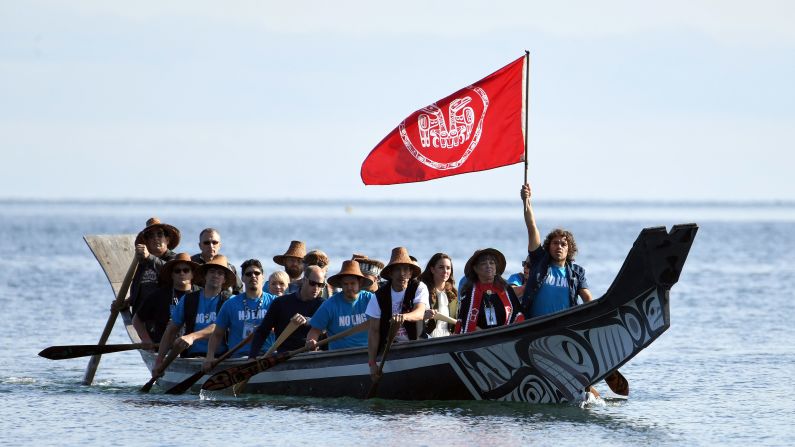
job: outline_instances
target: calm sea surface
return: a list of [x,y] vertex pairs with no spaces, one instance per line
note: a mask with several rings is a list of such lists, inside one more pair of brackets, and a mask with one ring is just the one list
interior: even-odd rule
[[[180,203],[48,202],[0,201],[0,239],[5,249],[0,261],[0,295],[4,325],[0,348],[0,444],[5,445],[363,445],[618,445],[792,445],[795,438],[795,393],[792,378],[794,355],[792,321],[795,309],[795,204],[539,203],[536,208],[542,232],[561,225],[574,231],[580,250],[578,262],[586,267],[594,296],[602,296],[642,227],[697,222],[701,227],[680,281],[671,291],[671,329],[622,369],[632,388],[629,400],[588,406],[511,404],[491,402],[410,402],[296,398],[268,396],[203,400],[197,395],[165,396],[157,388],[147,396],[136,392],[149,376],[137,352],[104,355],[93,386],[79,386],[88,359],[49,361],[35,355],[49,345],[97,343],[114,294],[82,238],[85,234],[137,233],[153,214],[183,230],[183,240],[177,251],[197,252],[198,231],[209,225],[222,230],[223,251],[236,264],[250,257],[260,258],[269,274],[276,268],[271,257],[283,253],[292,238],[329,253],[335,269],[355,251],[387,261],[392,247],[404,244],[423,264],[438,250],[453,256],[456,280],[472,250],[492,245],[508,257],[508,274],[518,271],[527,245],[520,203],[382,203],[346,202]],[[129,343],[119,321],[108,343]]]

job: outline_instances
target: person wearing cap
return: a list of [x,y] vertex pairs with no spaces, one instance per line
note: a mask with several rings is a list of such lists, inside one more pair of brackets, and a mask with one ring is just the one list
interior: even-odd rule
[[[199,237],[199,244],[200,252],[190,257],[192,261],[200,265],[212,260],[216,256],[220,254],[220,250],[222,243],[220,233],[217,229],[210,227],[201,230]],[[230,295],[235,294],[239,294],[243,288],[243,284],[241,280],[238,276],[234,265],[229,263],[228,267],[235,275],[235,282],[232,287],[228,291]]]
[[384,266],[383,262],[375,259],[372,259],[367,256],[362,254],[354,253],[352,256],[352,260],[356,260],[360,265],[363,274],[373,282],[367,289],[372,292],[376,292],[381,285],[378,278]]
[[523,184],[520,195],[524,203],[524,217],[528,235],[528,250],[531,263],[531,269],[524,292],[523,300],[528,317],[532,318],[564,310],[576,306],[578,295],[584,303],[591,301],[592,297],[584,269],[573,261],[578,249],[573,234],[567,230],[555,229],[548,234],[542,245],[539,230],[536,224],[531,201],[531,190],[529,184]]
[[165,264],[160,273],[160,287],[144,299],[138,311],[132,319],[132,323],[143,343],[159,343],[170,320],[170,316],[180,299],[189,293],[200,289],[193,282],[194,277],[198,264],[192,261],[189,253],[178,253],[175,258]]
[[306,254],[305,242],[292,240],[286,252],[282,255],[277,255],[272,258],[275,263],[284,267],[284,271],[290,276],[290,286],[288,289],[288,293],[294,292],[297,288],[304,269],[303,259]]
[[[218,313],[226,299],[225,294],[221,292],[234,282],[234,275],[228,267],[227,258],[223,255],[218,255],[212,260],[197,267],[197,283],[205,288],[186,295],[180,300],[172,313],[170,321],[159,346],[159,350],[155,365],[152,371],[152,377],[159,377],[163,373],[161,365],[168,352],[173,349],[184,357],[205,357],[208,349],[208,340],[214,331]],[[222,343],[217,348],[215,354],[220,354],[226,350],[226,345]],[[178,333],[184,328],[184,335],[177,338]]]
[[467,333],[482,329],[492,328],[513,323],[519,319],[523,319],[522,313],[523,309],[513,290],[500,275],[505,271],[506,263],[504,255],[493,247],[480,250],[476,250],[466,263],[464,271],[465,275],[468,279],[460,293],[459,317],[462,321],[461,333]]
[[[375,296],[372,292],[362,290],[370,285],[371,280],[364,276],[357,261],[347,260],[342,263],[341,271],[327,280],[333,286],[343,289],[322,303],[310,320],[311,329],[308,334],[305,346],[311,350],[317,350],[317,340],[324,331],[329,337],[355,326],[361,325],[367,321],[366,312],[368,304]],[[329,343],[329,350],[367,346],[367,331],[363,331]]]
[[388,328],[392,317],[402,324],[395,336],[395,342],[415,340],[424,334],[424,326],[423,322],[425,310],[429,308],[429,294],[427,286],[422,282],[418,280],[421,270],[419,266],[409,255],[406,247],[397,247],[392,250],[390,261],[379,274],[387,281],[375,293],[376,299],[370,301],[366,313],[370,321],[368,337],[368,362],[373,380],[377,373],[377,366],[376,361],[377,353],[382,351],[387,342]]
[[145,228],[138,233],[135,240],[135,258],[139,261],[136,272],[131,283],[129,299],[122,304],[122,308],[130,307],[133,315],[137,312],[144,298],[153,292],[158,288],[159,274],[165,264],[177,255],[172,251],[180,243],[180,232],[176,227],[163,223],[155,216],[147,220]]
[[453,266],[451,257],[444,253],[436,253],[430,259],[420,276],[421,281],[428,287],[430,305],[425,314],[425,330],[431,338],[451,335],[455,327],[450,327],[446,321],[437,321],[433,317],[438,313],[454,319],[458,319],[458,294],[453,276]]
[[[330,263],[328,256],[322,250],[313,250],[304,255],[303,262],[305,267],[312,266],[317,266],[322,270],[324,279],[327,276]],[[327,299],[335,293],[333,289],[327,282],[321,292],[321,298]]]
[[[259,326],[263,319],[275,296],[263,291],[264,281],[264,272],[261,262],[256,259],[249,259],[240,266],[244,276],[245,292],[237,295],[226,301],[221,308],[210,341],[203,367],[205,371],[209,371],[215,359],[216,346],[221,346],[226,336],[229,346],[236,346],[241,342]],[[232,357],[239,357],[248,356],[251,345],[250,341],[241,347]],[[260,348],[269,348],[275,339],[271,336],[264,345],[260,343]],[[253,354],[260,354],[259,350]]]
[[260,350],[266,337],[272,333],[278,338],[292,319],[302,326],[295,330],[282,344],[278,349],[282,351],[291,351],[305,346],[307,336],[310,329],[307,325],[308,319],[312,317],[325,300],[320,295],[326,284],[324,270],[315,264],[305,267],[299,290],[276,298],[269,308],[261,324],[256,328],[254,337],[251,342],[252,348],[249,357],[253,359]]

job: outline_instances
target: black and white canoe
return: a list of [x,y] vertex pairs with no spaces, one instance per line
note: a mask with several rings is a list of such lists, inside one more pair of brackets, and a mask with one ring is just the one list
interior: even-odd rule
[[[388,399],[421,400],[497,400],[542,403],[572,402],[581,398],[583,389],[600,381],[627,362],[670,327],[669,290],[678,280],[698,228],[695,224],[675,225],[668,233],[664,227],[647,228],[641,231],[612,285],[603,296],[589,303],[557,313],[508,326],[455,336],[393,344],[376,397]],[[371,385],[366,348],[300,354],[252,377],[243,393],[303,396],[365,398]],[[119,288],[126,269],[132,259],[134,235],[86,236],[86,240],[105,271],[115,293]],[[199,370],[202,359],[180,359],[173,362],[158,384],[166,390]],[[122,315],[131,342],[141,342],[131,324],[130,314],[126,311]],[[149,370],[154,366],[154,353],[141,350],[140,354]],[[244,359],[223,362],[217,370],[245,363]],[[198,392],[207,375],[192,388]]]

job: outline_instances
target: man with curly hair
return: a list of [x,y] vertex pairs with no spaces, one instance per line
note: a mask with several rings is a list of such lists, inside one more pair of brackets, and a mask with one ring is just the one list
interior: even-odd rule
[[542,245],[538,228],[536,224],[531,202],[531,192],[529,184],[523,184],[521,191],[521,196],[524,202],[524,216],[528,234],[528,248],[531,268],[522,299],[526,315],[530,318],[536,317],[564,310],[577,305],[578,295],[584,303],[592,300],[584,270],[581,266],[573,263],[577,248],[573,234],[567,230],[555,229],[547,235]]

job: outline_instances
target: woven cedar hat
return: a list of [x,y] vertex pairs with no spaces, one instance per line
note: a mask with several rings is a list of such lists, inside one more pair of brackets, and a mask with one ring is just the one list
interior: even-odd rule
[[412,278],[419,276],[421,272],[421,268],[416,262],[412,260],[408,253],[408,250],[404,247],[395,247],[392,251],[389,263],[382,269],[380,274],[383,279],[390,280],[391,271],[394,266],[399,265],[409,265],[412,271]]
[[171,284],[172,280],[171,275],[174,268],[178,263],[185,263],[190,267],[194,275],[196,274],[199,264],[191,260],[191,256],[187,253],[178,253],[175,258],[167,262],[163,267],[159,275],[159,280],[160,284]]
[[236,278],[234,272],[229,268],[229,264],[225,255],[216,255],[212,260],[198,266],[196,270],[196,278],[194,278],[194,283],[203,287],[205,283],[205,277],[207,270],[211,267],[222,267],[225,274],[225,280],[222,289],[225,289],[232,286],[236,283]]
[[173,249],[179,245],[180,239],[180,231],[175,227],[171,225],[162,223],[157,217],[150,217],[146,223],[146,227],[137,234],[134,244],[144,244],[145,242],[144,234],[149,231],[160,228],[169,238],[169,242],[167,245],[168,249]]
[[273,257],[273,261],[277,264],[284,266],[284,258],[290,257],[299,259],[303,260],[303,259],[306,254],[306,250],[304,242],[300,241],[291,241],[290,245],[287,251],[282,255],[278,255]]
[[359,278],[361,282],[360,287],[364,289],[368,287],[372,284],[372,280],[368,278],[363,274],[357,261],[353,260],[343,261],[342,267],[339,273],[328,278],[327,282],[336,288],[341,288],[341,281],[344,276],[355,276]]
[[328,257],[323,251],[319,250],[312,250],[306,254],[303,258],[305,266],[314,265],[320,266],[322,268],[327,266],[331,263]]
[[497,269],[496,276],[500,276],[504,273],[506,266],[506,260],[503,254],[499,251],[493,248],[486,248],[484,249],[476,250],[466,263],[464,271],[466,277],[473,281],[477,281],[477,275],[474,270],[474,267],[480,257],[484,255],[491,255],[495,257],[497,265]]
[[370,259],[368,256],[356,253],[354,253],[351,259],[359,262],[361,270],[364,274],[368,276],[372,276],[377,278],[384,267],[384,263],[378,260],[374,259]]

